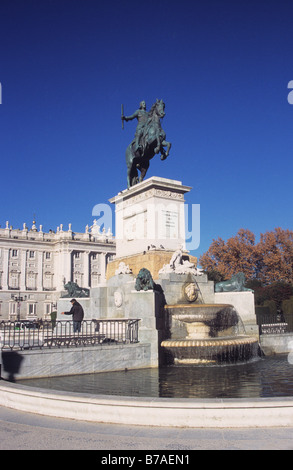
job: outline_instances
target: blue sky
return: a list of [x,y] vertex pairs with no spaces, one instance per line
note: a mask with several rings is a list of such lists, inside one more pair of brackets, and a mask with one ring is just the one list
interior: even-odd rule
[[206,251],[215,237],[230,238],[241,228],[248,228],[257,235],[278,226],[292,230],[293,193],[292,189],[293,107],[288,101],[288,84],[293,78],[293,35],[292,30],[293,0],[124,0],[0,0],[0,82],[2,86],[2,102],[0,108],[1,202],[0,223],[3,228],[7,219],[16,228],[32,224],[33,214],[46,231],[71,222],[74,231],[84,231],[85,226],[92,223],[92,209],[96,204],[103,203],[126,187],[125,149],[134,136],[135,122],[128,122],[121,130],[120,109],[123,102],[126,115],[135,112],[141,100],[145,100],[149,109],[157,97],[166,103],[166,114],[162,125],[172,146],[170,157],[163,162],[156,156],[152,161],[148,174],[179,180],[194,188],[185,199],[188,204],[201,204],[201,240],[199,248],[191,254],[199,255]]

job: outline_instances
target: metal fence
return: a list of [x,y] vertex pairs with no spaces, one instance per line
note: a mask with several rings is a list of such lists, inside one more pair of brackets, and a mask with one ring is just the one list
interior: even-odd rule
[[284,322],[285,323],[280,323],[282,322],[278,323],[265,323],[260,325],[260,334],[267,334],[265,335],[272,334],[283,334],[288,332],[288,324]]
[[81,322],[81,327],[79,332],[75,332],[72,321],[63,321],[49,322],[43,321],[37,322],[28,321],[0,322],[0,349],[19,350],[41,348],[56,348],[77,346],[98,345],[125,343],[134,343],[138,342],[138,325],[139,319],[112,319],[102,320],[99,319],[95,320],[85,320]]
[[259,326],[260,334],[280,334],[293,332],[293,315],[285,315],[282,313],[272,314],[274,313],[257,313],[256,318]]

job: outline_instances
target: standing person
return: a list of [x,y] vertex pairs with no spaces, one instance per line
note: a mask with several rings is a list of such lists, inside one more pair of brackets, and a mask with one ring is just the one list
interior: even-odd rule
[[80,332],[81,328],[81,323],[84,317],[84,312],[82,306],[75,300],[77,299],[73,299],[70,301],[72,305],[70,312],[61,312],[62,315],[72,315],[73,323],[73,329],[74,333],[76,332]]

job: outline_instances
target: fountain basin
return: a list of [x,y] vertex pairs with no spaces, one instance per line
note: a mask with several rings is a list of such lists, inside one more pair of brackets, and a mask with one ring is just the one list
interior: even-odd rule
[[212,364],[246,362],[258,356],[259,346],[256,338],[246,335],[241,320],[234,307],[228,304],[179,304],[165,306],[169,316],[169,326],[171,338],[161,342],[161,347],[168,351],[169,355],[168,360],[170,360],[170,355],[175,364]]
[[[238,315],[234,307],[228,304],[180,304],[176,305],[166,305],[165,308],[169,315],[169,321],[171,325],[172,334],[172,338],[182,337],[185,332],[186,339],[192,339],[216,337],[229,334],[235,333],[235,328],[238,332],[240,327],[242,326]],[[185,331],[178,331],[178,322],[185,325]]]
[[239,336],[237,337],[217,338],[192,340],[188,339],[178,340],[166,340],[161,343],[161,346],[169,351],[173,357],[175,364],[215,364],[245,362],[257,357],[259,346],[256,338],[247,336]]

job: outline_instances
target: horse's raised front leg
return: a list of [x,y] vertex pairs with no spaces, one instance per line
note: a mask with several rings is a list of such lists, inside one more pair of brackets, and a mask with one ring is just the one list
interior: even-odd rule
[[164,150],[164,157],[163,159],[167,158],[170,152],[171,144],[171,143],[164,140],[161,145],[163,146],[161,147],[166,146],[167,148],[166,153]]
[[156,154],[160,151],[161,145],[160,132],[157,132],[155,136],[155,140],[157,141],[157,145],[154,150],[155,155]]

